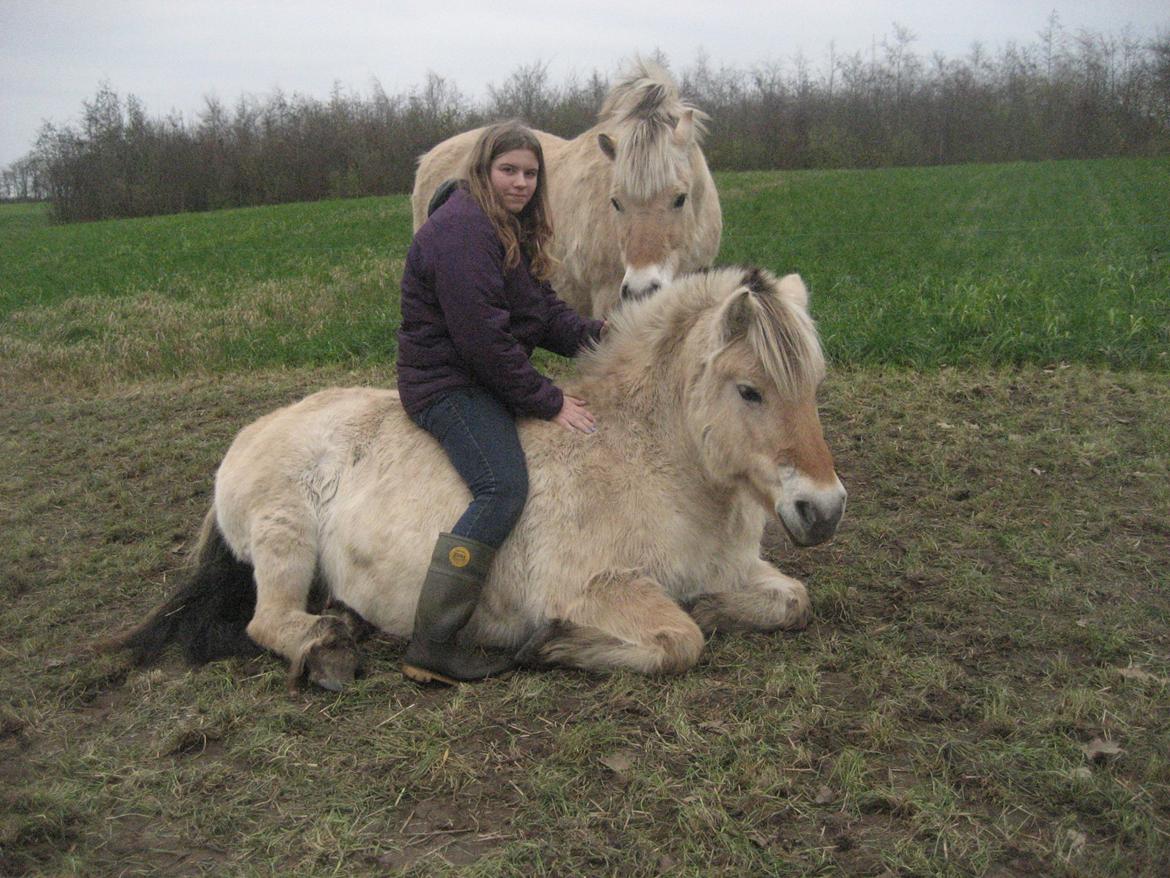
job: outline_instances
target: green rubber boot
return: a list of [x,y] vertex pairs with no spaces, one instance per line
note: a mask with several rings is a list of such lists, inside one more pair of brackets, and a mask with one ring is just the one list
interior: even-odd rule
[[412,637],[404,656],[402,669],[405,676],[420,683],[437,682],[449,685],[478,680],[514,669],[516,662],[510,655],[488,653],[470,646],[456,643],[455,637],[471,617],[478,602],[480,591],[495,555],[495,550],[488,545],[442,532],[436,543],[417,606]]

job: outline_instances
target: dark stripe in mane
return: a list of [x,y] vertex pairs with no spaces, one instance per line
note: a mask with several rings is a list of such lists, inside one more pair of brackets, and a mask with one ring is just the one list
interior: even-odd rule
[[775,291],[773,285],[765,277],[759,267],[750,267],[743,277],[743,285],[747,286],[752,293],[758,296]]
[[[789,399],[801,399],[814,392],[825,374],[824,359],[813,321],[796,299],[766,270],[735,266],[705,269],[681,276],[656,294],[611,312],[609,335],[601,345],[581,355],[582,374],[609,384],[643,388],[690,350],[692,356],[715,355],[728,341],[725,327],[711,318],[718,318],[730,297],[743,295],[745,287],[751,292],[754,317],[738,329],[738,344],[747,344],[767,378]],[[701,335],[694,334],[700,322],[706,327]]]
[[[662,84],[656,83],[646,89],[646,92],[636,106],[632,108],[627,117],[645,120],[649,120],[664,116],[660,111],[667,98],[667,91]],[[665,117],[663,121],[671,121],[671,117]]]
[[689,110],[694,112],[697,136],[703,135],[708,116],[704,113],[681,99],[676,83],[666,70],[655,63],[638,59],[626,75],[615,84],[605,98],[598,115],[598,122],[624,123],[657,122],[673,130],[684,112]]
[[815,390],[824,375],[825,368],[823,355],[813,321],[803,309],[795,307],[780,292],[776,280],[756,266],[745,271],[741,282],[752,294],[759,308],[760,318],[749,335],[756,353],[772,380],[789,393],[794,395]]

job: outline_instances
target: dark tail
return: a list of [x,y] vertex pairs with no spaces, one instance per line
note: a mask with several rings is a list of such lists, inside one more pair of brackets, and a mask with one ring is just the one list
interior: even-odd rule
[[256,596],[252,565],[238,559],[232,554],[219,529],[212,508],[205,518],[187,581],[141,624],[109,644],[128,650],[137,664],[148,664],[155,661],[172,642],[180,643],[188,663],[201,664],[228,656],[253,654],[260,651],[247,635],[245,629],[255,610]]

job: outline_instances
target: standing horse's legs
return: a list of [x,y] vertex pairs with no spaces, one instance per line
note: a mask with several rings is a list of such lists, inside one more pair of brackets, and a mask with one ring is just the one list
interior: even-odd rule
[[317,555],[315,541],[307,524],[284,517],[256,523],[252,544],[252,560],[257,591],[256,609],[246,631],[257,644],[287,659],[290,663],[289,682],[294,686],[306,672],[310,681],[327,689],[338,691],[353,680],[358,661],[355,640],[344,620],[337,616],[319,616],[305,612],[315,571]]
[[644,673],[681,673],[695,664],[703,648],[704,638],[696,624],[664,591],[660,584],[650,578],[631,573],[602,575],[594,578],[579,601],[560,618],[552,621],[522,649],[519,659],[527,664],[566,666],[595,671],[628,669]]
[[704,633],[725,632],[763,632],[804,628],[808,624],[811,608],[806,588],[800,581],[783,574],[761,559],[756,559],[743,582],[733,590],[710,592],[699,595],[691,604],[691,615]]

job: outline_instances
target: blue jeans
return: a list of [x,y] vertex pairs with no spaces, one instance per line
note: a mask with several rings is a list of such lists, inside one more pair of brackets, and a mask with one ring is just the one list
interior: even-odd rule
[[498,549],[515,525],[523,510],[528,494],[528,476],[525,456],[518,437],[515,420],[510,411],[490,392],[478,388],[456,390],[441,397],[413,419],[437,439],[472,493],[473,501],[451,529],[452,534],[478,541]]

